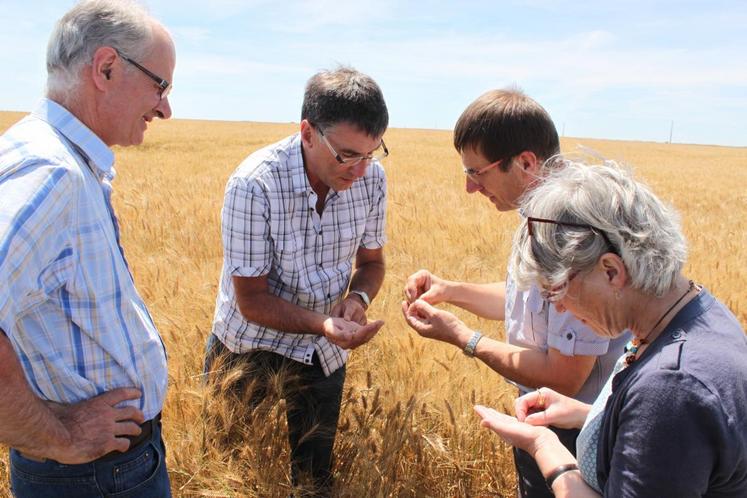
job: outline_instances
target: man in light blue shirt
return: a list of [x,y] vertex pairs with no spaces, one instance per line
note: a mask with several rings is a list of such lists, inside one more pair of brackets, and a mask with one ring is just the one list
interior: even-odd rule
[[47,97],[27,116],[0,137],[0,377],[0,441],[11,447],[11,486],[15,496],[99,496],[112,494],[132,496],[171,496],[159,421],[167,386],[166,351],[143,300],[137,292],[119,241],[119,226],[111,204],[111,182],[114,176],[112,145],[139,145],[152,118],[169,119],[171,111],[167,97],[175,64],[175,50],[168,31],[135,3],[86,0],[76,5],[58,23],[49,41]]

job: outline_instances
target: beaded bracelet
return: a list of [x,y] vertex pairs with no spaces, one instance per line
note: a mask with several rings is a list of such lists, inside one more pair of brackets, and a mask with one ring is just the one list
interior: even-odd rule
[[569,471],[578,470],[578,465],[574,463],[570,464],[561,465],[556,468],[546,477],[545,481],[548,487],[548,488],[552,490],[552,485],[555,480],[563,474]]

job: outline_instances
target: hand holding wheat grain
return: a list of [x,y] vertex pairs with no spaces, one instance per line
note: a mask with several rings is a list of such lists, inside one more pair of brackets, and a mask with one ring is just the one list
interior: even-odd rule
[[555,443],[560,444],[555,434],[546,427],[538,426],[534,426],[518,420],[514,417],[499,412],[494,409],[480,405],[475,405],[474,410],[481,418],[481,426],[488,428],[497,434],[508,443],[525,451],[534,457],[539,448],[548,443]]
[[538,426],[546,426],[550,425],[564,429],[581,428],[591,407],[590,405],[563,395],[547,387],[543,387],[538,390],[526,394],[516,399],[515,404],[516,417],[519,421]]
[[423,337],[438,340],[452,344],[463,350],[473,333],[467,326],[452,313],[437,308],[421,299],[419,299],[409,304],[405,301],[402,302],[402,309],[404,317],[409,326]]
[[447,300],[446,295],[447,288],[446,281],[424,269],[420,269],[407,279],[404,290],[405,298],[408,303],[413,303],[416,299],[421,299],[426,302],[435,305]]
[[373,338],[378,332],[384,323],[381,319],[364,325],[337,317],[330,317],[324,321],[323,325],[324,329],[324,336],[332,343],[344,349],[354,349],[364,344]]
[[336,304],[332,309],[329,316],[335,317],[339,317],[349,321],[355,322],[361,325],[366,325],[367,323],[366,311],[358,297],[354,294],[349,294],[344,300]]

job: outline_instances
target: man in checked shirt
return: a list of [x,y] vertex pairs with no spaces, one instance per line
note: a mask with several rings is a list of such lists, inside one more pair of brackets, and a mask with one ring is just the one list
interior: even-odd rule
[[0,137],[0,442],[10,446],[10,479],[15,497],[171,496],[159,420],[168,382],[165,349],[148,311],[136,289],[119,242],[119,228],[110,200],[114,158],[111,145],[140,145],[149,121],[171,117],[168,94],[175,64],[175,47],[165,28],[136,4],[120,0],[86,0],[73,7],[58,23],[49,40],[47,94],[27,116]]
[[388,125],[388,111],[380,88],[371,78],[349,67],[316,73],[307,83],[302,110],[300,132],[251,154],[232,175],[227,184],[222,215],[224,261],[212,332],[207,347],[206,371],[215,371],[219,376],[232,366],[242,365],[246,374],[236,388],[237,393],[251,385],[247,414],[268,394],[267,386],[273,373],[288,372],[282,391],[287,403],[292,479],[297,485],[301,476],[311,474],[313,494],[327,495],[331,488],[330,467],[349,350],[367,343],[378,331],[384,322],[367,323],[366,310],[382,284],[385,270],[383,251],[386,196],[385,174],[379,160],[389,154],[382,137]]

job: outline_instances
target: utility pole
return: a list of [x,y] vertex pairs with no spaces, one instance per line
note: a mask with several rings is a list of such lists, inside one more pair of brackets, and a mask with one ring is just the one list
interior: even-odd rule
[[674,122],[672,119],[670,127],[669,141],[670,145],[672,142],[673,130]]

